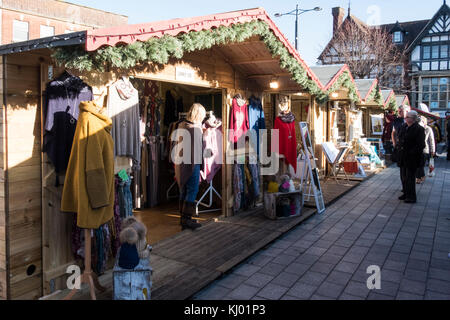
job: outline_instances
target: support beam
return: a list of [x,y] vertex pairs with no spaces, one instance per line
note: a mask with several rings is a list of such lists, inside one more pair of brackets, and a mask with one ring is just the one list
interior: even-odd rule
[[277,63],[278,66],[279,62],[279,59],[269,58],[266,58],[262,59],[258,59],[242,60],[230,61],[230,64],[233,65],[238,65],[253,64],[272,63]]

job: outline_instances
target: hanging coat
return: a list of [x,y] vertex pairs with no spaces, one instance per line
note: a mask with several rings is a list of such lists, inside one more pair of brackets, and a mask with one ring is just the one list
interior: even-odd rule
[[111,136],[112,120],[108,117],[98,113],[98,105],[91,101],[80,103],[80,112],[65,181],[61,203],[61,212],[77,212],[77,226],[81,228],[96,229],[112,219],[114,211],[114,169],[113,140]]
[[249,127],[248,113],[248,109],[247,105],[244,100],[234,98],[232,103],[232,107],[231,114],[229,130],[230,129],[229,137],[231,142],[237,143],[242,136],[248,131]]
[[251,136],[253,141],[251,142],[256,146],[257,156],[259,157],[260,142],[259,131],[260,130],[266,129],[264,112],[262,107],[261,100],[252,96],[249,100],[248,112],[249,126],[250,130],[255,130]]
[[276,118],[274,126],[274,130],[279,130],[279,141],[272,140],[272,150],[274,150],[275,146],[274,144],[278,143],[279,154],[284,155],[286,164],[290,165],[294,168],[294,172],[298,171],[297,170],[297,145],[295,123],[295,118],[292,113],[288,113],[290,114],[280,116]]

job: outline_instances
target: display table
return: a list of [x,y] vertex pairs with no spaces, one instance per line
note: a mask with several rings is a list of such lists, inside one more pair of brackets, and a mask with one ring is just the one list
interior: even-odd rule
[[[264,193],[264,212],[265,216],[273,220],[282,219],[286,219],[300,216],[302,214],[302,210],[304,203],[303,194],[301,190],[297,190],[293,192]],[[277,207],[279,211],[280,209],[279,202],[283,199],[289,199],[290,203],[297,204],[298,208],[295,214],[283,215],[279,212],[277,213]]]

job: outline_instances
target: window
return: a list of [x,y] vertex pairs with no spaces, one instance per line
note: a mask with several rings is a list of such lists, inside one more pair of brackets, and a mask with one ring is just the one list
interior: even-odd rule
[[430,109],[445,109],[449,104],[449,92],[450,88],[449,83],[449,78],[445,77],[438,78],[422,78],[422,102],[430,106]]
[[422,63],[422,69],[423,71],[427,71],[430,70],[430,63],[428,62],[424,62],[426,63]]
[[429,37],[424,37],[422,40],[422,42],[430,42],[431,40],[431,38]]
[[54,35],[55,31],[54,32],[54,27],[50,26],[46,26],[42,25],[40,27],[40,36],[41,38],[46,37],[50,37]]
[[439,58],[439,46],[432,46],[432,58],[434,59]]
[[394,33],[394,43],[402,43],[403,41],[403,35],[401,31],[397,31],[395,32]]
[[446,70],[448,69],[447,65],[447,61],[440,61],[440,70]]
[[430,59],[430,46],[424,46],[423,49],[423,54],[422,59]]
[[29,26],[28,22],[15,20],[13,22],[13,42],[17,42],[26,41],[29,39]]
[[439,70],[439,61],[434,61],[432,62],[431,63],[431,70]]
[[440,57],[443,58],[447,58],[448,56],[448,45],[441,45]]

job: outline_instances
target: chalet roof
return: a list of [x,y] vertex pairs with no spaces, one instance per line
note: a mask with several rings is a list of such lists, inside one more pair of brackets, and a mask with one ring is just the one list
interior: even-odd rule
[[381,90],[382,99],[383,99],[385,107],[390,100],[392,96],[395,96],[395,94],[393,90],[392,89],[389,89],[385,90]]
[[396,95],[395,97],[397,105],[399,106],[403,105],[407,104],[405,105],[410,105],[409,99],[407,95]]
[[[266,23],[277,39],[306,72],[307,76],[315,82],[319,88],[323,89],[319,80],[287,38],[279,29],[266,12],[264,8],[255,8],[202,16],[146,23],[83,31],[71,34],[50,37],[0,46],[0,54],[5,54],[28,51],[45,48],[53,48],[78,44],[83,44],[86,51],[95,51],[102,47],[129,44],[139,41],[146,41],[152,38],[160,38],[167,35],[174,36],[193,31],[209,30],[221,27],[231,27],[237,24],[242,24],[254,21],[262,21]],[[287,87],[296,89],[300,86],[292,79],[292,75],[280,66],[280,59],[272,55],[262,39],[256,41],[244,41],[231,44],[233,50],[227,49],[228,45],[217,46],[217,50],[234,66],[245,75],[254,77],[258,76],[257,82],[266,83],[265,76],[278,75]]]
[[368,97],[371,92],[376,86],[378,82],[378,80],[376,79],[355,79],[355,83],[360,93],[363,100],[365,101]]
[[314,73],[321,83],[323,87],[327,87],[330,83],[346,65],[344,64],[339,64],[335,65],[323,65],[311,66],[310,68],[312,71]]

